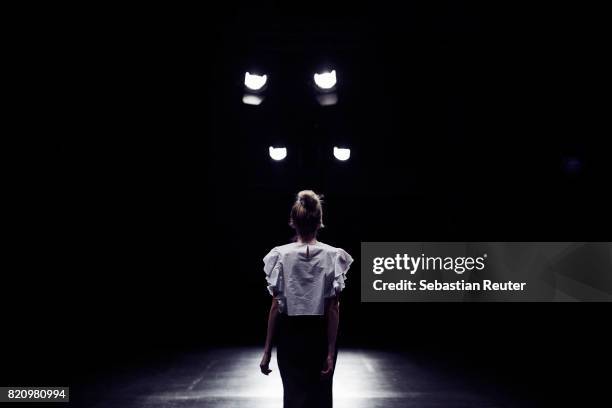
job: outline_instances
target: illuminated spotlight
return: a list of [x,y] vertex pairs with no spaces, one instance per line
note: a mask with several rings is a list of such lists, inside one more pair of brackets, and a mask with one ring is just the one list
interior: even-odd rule
[[279,147],[277,148],[270,146],[269,149],[269,154],[272,159],[276,161],[280,161],[286,158],[287,154],[287,148],[283,147]]
[[331,106],[337,104],[338,100],[338,95],[334,92],[332,93],[327,93],[316,95],[316,98],[318,102],[321,106]]
[[342,148],[334,147],[333,152],[335,158],[340,161],[346,161],[350,158],[350,154],[351,152],[349,148]]
[[267,75],[261,75],[251,74],[248,72],[246,72],[245,75],[244,83],[247,88],[253,91],[258,91],[262,89],[265,85],[267,81]]
[[314,81],[318,88],[325,90],[329,90],[333,89],[336,84],[337,80],[336,75],[336,71],[332,70],[331,72],[327,72],[317,73],[314,74]]
[[263,102],[264,98],[265,97],[257,95],[249,94],[244,94],[242,101],[244,104],[251,105],[255,105],[255,106],[259,105]]

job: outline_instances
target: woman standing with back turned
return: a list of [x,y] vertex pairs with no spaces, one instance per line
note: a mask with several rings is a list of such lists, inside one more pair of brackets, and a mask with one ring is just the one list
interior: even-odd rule
[[339,319],[339,295],[345,286],[346,273],[354,259],[344,250],[317,241],[317,232],[323,226],[321,198],[311,190],[299,191],[290,215],[290,224],[296,231],[296,242],[273,248],[263,259],[268,289],[273,298],[269,314],[267,334],[264,352],[260,367],[262,374],[270,374],[269,364],[273,342],[277,347],[277,360],[284,388],[284,408],[332,408],[332,382],[337,354],[336,341]]

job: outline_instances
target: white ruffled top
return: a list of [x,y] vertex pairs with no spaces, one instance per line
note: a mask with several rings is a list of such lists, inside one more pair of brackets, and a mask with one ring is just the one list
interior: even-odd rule
[[354,260],[345,250],[319,242],[309,244],[296,242],[274,248],[263,258],[268,290],[272,296],[277,298],[281,311],[291,316],[300,315],[323,315],[325,298],[336,296],[344,289],[347,271]]

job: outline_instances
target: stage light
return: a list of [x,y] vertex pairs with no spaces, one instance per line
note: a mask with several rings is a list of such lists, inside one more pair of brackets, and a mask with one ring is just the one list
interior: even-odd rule
[[316,94],[316,99],[321,106],[332,106],[338,103],[338,98],[337,93],[333,92],[331,93],[324,93],[317,95]]
[[276,148],[271,146],[269,148],[269,154],[272,159],[276,161],[279,161],[284,159],[287,155],[287,149],[284,147],[280,147]]
[[332,70],[331,72],[327,72],[317,73],[314,74],[314,81],[317,86],[318,87],[323,90],[329,90],[333,88],[336,84],[337,80],[336,75],[336,71]]
[[349,148],[342,148],[334,147],[333,152],[335,158],[340,161],[345,161],[349,159],[350,158],[350,154],[351,152]]
[[249,89],[255,91],[261,90],[267,82],[267,75],[261,75],[251,74],[248,72],[246,72],[244,82],[245,86]]
[[242,100],[244,104],[257,106],[261,104],[262,103],[264,98],[261,96],[249,94],[245,94]]

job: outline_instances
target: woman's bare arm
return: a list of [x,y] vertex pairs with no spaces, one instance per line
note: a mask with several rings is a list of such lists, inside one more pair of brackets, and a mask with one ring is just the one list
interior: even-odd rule
[[269,313],[268,320],[266,339],[264,349],[264,353],[260,365],[260,369],[263,374],[268,375],[271,371],[269,368],[269,364],[271,357],[272,344],[275,331],[276,327],[276,322],[279,315],[278,304],[277,299],[273,298]]
[[327,324],[327,330],[328,348],[325,369],[320,373],[324,377],[329,377],[332,373],[336,347],[336,343],[339,321],[339,296],[326,299],[325,309],[325,313]]

